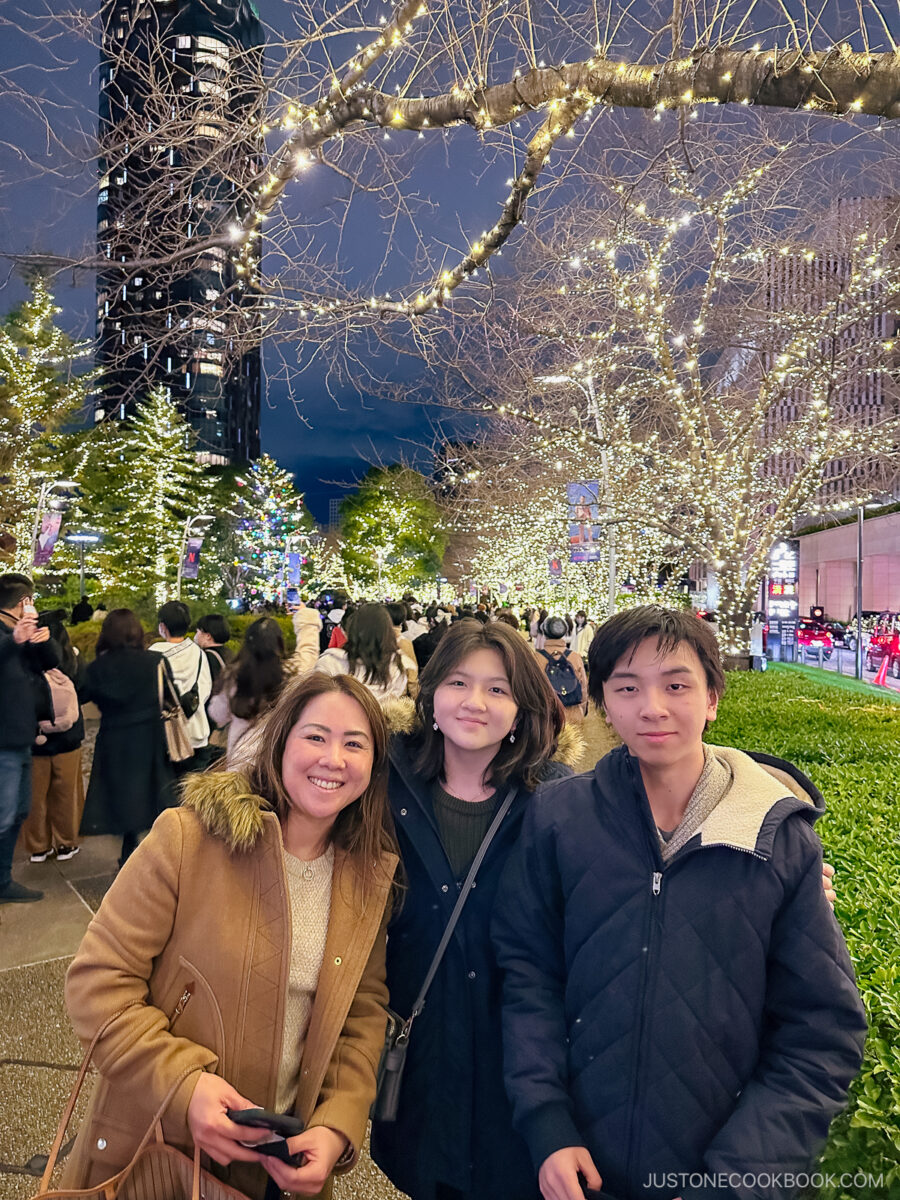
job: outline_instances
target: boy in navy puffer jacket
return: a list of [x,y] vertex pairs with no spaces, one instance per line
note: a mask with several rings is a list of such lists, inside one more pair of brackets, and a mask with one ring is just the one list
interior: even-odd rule
[[589,650],[590,694],[625,743],[598,763],[594,772],[546,786],[530,807],[495,908],[494,941],[504,970],[504,1063],[516,1128],[528,1143],[546,1200],[581,1200],[583,1186],[623,1200],[782,1200],[795,1194],[816,1155],[861,1063],[866,1020],[843,938],[821,887],[821,848],[812,826],[825,807],[818,790],[789,763],[704,744],[702,734],[713,718],[725,683],[713,632],[695,616],[650,606],[619,614],[601,627]]

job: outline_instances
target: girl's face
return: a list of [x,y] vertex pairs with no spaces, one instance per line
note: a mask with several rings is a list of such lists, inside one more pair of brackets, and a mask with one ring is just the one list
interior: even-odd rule
[[368,720],[363,709],[355,699],[342,693],[326,693],[315,697],[307,703],[288,736],[282,760],[282,776],[285,789],[290,799],[292,812],[326,828],[330,827],[340,812],[359,798],[369,785],[374,761],[374,742]]
[[434,719],[447,744],[463,751],[481,751],[490,748],[495,754],[516,724],[518,712],[502,657],[495,649],[482,648],[469,653],[441,682],[434,692]]

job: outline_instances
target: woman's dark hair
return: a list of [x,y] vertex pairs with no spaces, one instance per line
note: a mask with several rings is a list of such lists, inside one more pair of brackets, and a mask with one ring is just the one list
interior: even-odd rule
[[62,650],[62,659],[60,667],[66,675],[74,678],[77,667],[77,656],[64,624],[66,609],[43,611],[38,618],[38,625],[47,628],[50,636]]
[[99,655],[108,651],[126,648],[144,649],[145,645],[144,631],[138,618],[131,609],[113,609],[103,620],[95,651]]
[[588,651],[588,692],[591,700],[598,706],[603,705],[603,688],[618,663],[625,657],[629,662],[640,643],[648,638],[656,638],[658,653],[669,653],[681,644],[687,644],[695,651],[703,667],[709,691],[719,698],[725,690],[725,678],[716,637],[709,624],[689,610],[668,610],[656,604],[636,607],[616,614],[601,625],[594,636]]
[[373,748],[373,767],[369,784],[362,796],[339,813],[331,832],[331,843],[349,854],[355,862],[361,885],[361,903],[366,901],[381,872],[381,854],[398,853],[387,793],[389,733],[381,707],[367,688],[350,675],[333,677],[314,671],[288,686],[264,720],[265,727],[256,756],[247,773],[251,789],[271,804],[282,822],[286,820],[292,803],[284,787],[282,765],[288,737],[310,701],[321,695],[336,694],[347,696],[362,708],[371,733]]
[[349,672],[354,675],[359,667],[363,668],[363,682],[378,684],[385,688],[389,686],[392,666],[402,670],[402,663],[390,614],[384,605],[373,603],[359,606],[354,612],[350,621],[343,626],[348,640],[343,648],[347,653]]
[[402,629],[405,629],[406,622],[408,618],[407,609],[407,605],[399,603],[387,603],[386,607],[391,619],[393,625]]
[[489,767],[489,780],[499,789],[512,777],[518,777],[529,791],[540,782],[540,771],[556,750],[559,736],[565,722],[564,710],[537,658],[527,643],[504,623],[483,624],[471,618],[458,621],[444,634],[420,677],[416,706],[421,726],[415,758],[415,767],[428,782],[438,778],[444,768],[444,735],[434,728],[434,695],[437,689],[468,655],[484,648],[499,654],[519,711],[515,728],[515,743],[505,739]]
[[230,627],[225,617],[215,612],[204,616],[199,619],[196,626],[197,630],[204,632],[210,636],[217,645],[222,645],[230,640],[231,634]]
[[217,691],[230,686],[234,681],[234,691],[229,700],[229,706],[234,716],[247,720],[254,719],[273,704],[281,691],[284,681],[284,638],[278,622],[270,617],[263,617],[251,623],[246,630],[240,650],[234,661],[217,681]]
[[508,625],[512,628],[518,630],[520,625],[514,615],[508,610],[505,609],[498,612],[495,619]]

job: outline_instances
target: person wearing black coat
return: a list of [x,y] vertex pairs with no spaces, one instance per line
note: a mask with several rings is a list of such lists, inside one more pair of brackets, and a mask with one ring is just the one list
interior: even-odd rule
[[[31,810],[21,832],[22,846],[33,863],[44,862],[54,854],[60,862],[72,858],[79,850],[79,831],[85,797],[83,780],[81,747],[85,734],[83,714],[79,703],[77,719],[69,729],[39,735],[32,749],[32,797]],[[46,625],[62,656],[59,668],[72,682],[76,690],[83,686],[86,670],[83,660],[71,643],[63,623],[64,611],[41,613],[38,625]]]
[[81,829],[82,834],[122,834],[122,863],[136,846],[138,833],[148,830],[164,807],[175,800],[172,785],[174,776],[167,753],[159,701],[159,676],[160,656],[144,648],[143,630],[137,617],[129,610],[112,610],[105,619],[97,645],[97,657],[88,666],[80,699],[94,701],[101,714]]
[[[530,647],[507,625],[460,621],[446,632],[422,676],[415,721],[406,708],[407,733],[396,731],[392,739],[389,795],[406,877],[403,904],[388,928],[387,970],[391,1009],[408,1018],[485,829],[510,787],[516,790],[515,800],[496,833],[411,1034],[396,1121],[373,1121],[371,1147],[373,1160],[400,1190],[417,1200],[540,1200],[525,1145],[513,1130],[502,1078],[499,973],[490,943],[489,926],[496,887],[538,780],[571,773],[571,765],[549,760],[553,754],[574,763],[582,748],[579,734],[565,726],[561,708]],[[395,731],[404,702],[385,706]],[[462,767],[466,756],[477,769],[467,777]],[[490,729],[496,707],[499,725]]]
[[12,879],[11,871],[15,847],[20,829],[28,814],[31,802],[31,751],[40,720],[52,718],[52,703],[43,672],[59,665],[60,650],[45,628],[38,627],[32,602],[33,584],[29,577],[16,573],[0,575],[0,702],[3,706],[3,718],[0,722],[0,903],[40,901],[43,894],[39,890],[28,888]]
[[822,889],[822,851],[812,825],[825,809],[819,790],[788,762],[701,742],[724,685],[715,636],[696,616],[647,606],[617,615],[600,628],[589,649],[591,695],[625,743],[601,760],[593,772],[548,785],[530,806],[495,905],[493,932],[498,960],[504,969],[503,1044],[506,1079],[517,1129],[527,1142],[545,1195],[576,1200],[585,1185],[624,1200],[788,1200],[822,1148],[861,1063],[867,1023],[845,943]]

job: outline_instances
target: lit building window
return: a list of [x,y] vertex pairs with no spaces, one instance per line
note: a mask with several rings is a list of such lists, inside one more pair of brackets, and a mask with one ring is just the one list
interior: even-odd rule
[[191,37],[188,35],[179,35],[177,39],[177,47],[180,49],[189,49],[191,46]]
[[219,377],[223,376],[223,368],[221,364],[209,362],[201,362],[199,365],[199,374],[204,375],[211,375]]

